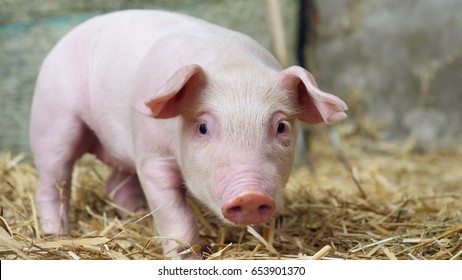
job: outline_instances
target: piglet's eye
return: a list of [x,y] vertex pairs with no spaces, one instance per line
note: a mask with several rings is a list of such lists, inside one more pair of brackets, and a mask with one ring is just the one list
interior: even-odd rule
[[287,132],[288,128],[288,124],[285,122],[280,122],[278,125],[277,129],[277,133],[280,134]]
[[203,123],[201,123],[198,128],[199,132],[204,135],[207,134],[208,128],[207,129],[207,124]]

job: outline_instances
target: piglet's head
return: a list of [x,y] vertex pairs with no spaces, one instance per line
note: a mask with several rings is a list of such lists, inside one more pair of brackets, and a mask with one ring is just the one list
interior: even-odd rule
[[175,72],[168,81],[146,100],[141,101],[137,106],[139,111],[153,118],[170,118],[179,117],[175,154],[186,185],[192,194],[209,208],[212,213],[225,222],[238,225],[255,224],[267,221],[275,214],[277,196],[286,184],[290,173],[293,159],[298,120],[311,124],[322,123],[332,124],[346,117],[346,104],[337,97],[319,90],[311,74],[301,67],[293,66],[279,72],[272,69],[231,69],[226,72],[211,74],[198,65],[188,65]]

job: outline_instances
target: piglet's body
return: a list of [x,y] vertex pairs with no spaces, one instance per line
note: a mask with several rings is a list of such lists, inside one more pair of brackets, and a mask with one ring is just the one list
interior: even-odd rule
[[[85,153],[92,153],[115,169],[106,184],[107,191],[125,210],[134,211],[146,201],[153,212],[156,229],[159,235],[182,241],[186,244],[196,244],[199,238],[195,219],[185,200],[185,189],[208,207],[210,211],[225,223],[242,225],[263,223],[275,214],[277,196],[287,182],[292,162],[298,119],[313,124],[323,122],[332,123],[345,118],[346,105],[339,99],[318,89],[311,75],[304,69],[294,66],[283,70],[270,54],[249,37],[191,17],[167,12],[137,10],[118,12],[93,18],[77,27],[64,37],[45,59],[38,77],[32,108],[30,133],[31,145],[39,175],[37,190],[37,204],[44,233],[60,233],[68,231],[68,214],[71,174],[74,162]],[[165,243],[165,254],[176,257],[179,244],[173,241]],[[61,198],[57,186],[62,186],[64,191]]]

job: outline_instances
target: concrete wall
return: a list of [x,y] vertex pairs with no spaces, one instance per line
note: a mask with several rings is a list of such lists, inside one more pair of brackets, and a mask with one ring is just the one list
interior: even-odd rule
[[355,94],[360,94],[367,119],[385,126],[380,132],[384,138],[399,142],[407,139],[412,132],[420,146],[432,146],[462,144],[462,20],[462,0],[417,0],[413,1],[385,0],[323,0],[317,1],[320,18],[320,24],[318,30],[318,39],[315,49],[313,71],[324,88],[347,98]]

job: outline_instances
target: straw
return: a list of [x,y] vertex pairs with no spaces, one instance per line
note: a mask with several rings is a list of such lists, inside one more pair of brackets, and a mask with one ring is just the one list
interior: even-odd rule
[[[459,169],[462,159],[462,149],[456,147],[404,152],[402,147],[366,136],[358,132],[371,130],[358,127],[369,123],[361,122],[335,127],[342,142],[342,150],[352,170],[347,170],[337,157],[335,149],[329,146],[329,137],[323,129],[314,130],[310,157],[316,168],[316,178],[307,167],[295,168],[283,193],[281,210],[271,222],[263,225],[243,227],[226,227],[210,216],[210,212],[194,200],[187,199],[198,221],[200,245],[157,235],[151,217],[152,211],[145,208],[121,218],[117,215],[117,205],[104,190],[105,180],[112,170],[91,156],[82,157],[74,168],[69,216],[70,235],[44,236],[41,231],[35,201],[35,189],[38,174],[27,155],[0,154],[0,259],[168,259],[162,253],[162,244],[167,240],[173,240],[183,246],[185,255],[202,250],[202,259],[359,259],[462,260],[462,174]],[[358,183],[363,193],[358,191]],[[177,224],[183,221],[170,221]]]

